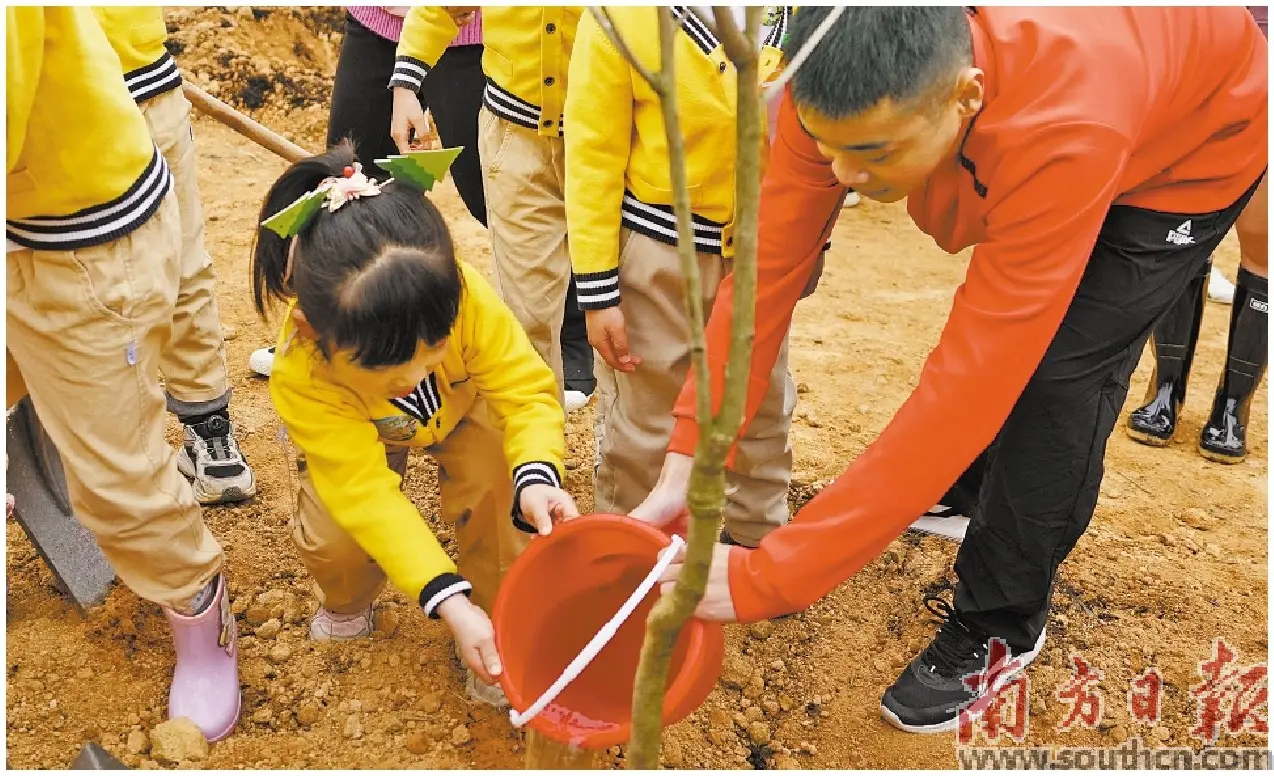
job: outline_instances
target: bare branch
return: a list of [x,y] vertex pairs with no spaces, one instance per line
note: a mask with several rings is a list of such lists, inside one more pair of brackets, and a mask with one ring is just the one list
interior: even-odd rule
[[734,278],[734,302],[732,312],[730,348],[725,370],[723,395],[718,416],[712,420],[710,449],[714,455],[725,456],[738,434],[744,416],[755,333],[755,310],[759,209],[763,135],[764,105],[761,97],[758,45],[763,8],[751,7],[746,10],[744,33],[739,33],[731,20],[721,25],[726,32],[723,41],[737,69],[737,147],[736,154],[733,274]]
[[764,99],[768,101],[781,91],[799,68],[811,54],[848,6],[835,6],[821,24],[816,28],[808,41],[789,61],[780,76],[765,90]]
[[[717,37],[721,42],[727,56],[735,65],[737,70],[744,59],[758,59],[758,52],[754,41],[750,43],[745,34],[736,26],[732,8],[725,6],[714,6],[713,10],[717,24]],[[752,13],[756,11],[759,19],[759,15],[764,9],[760,7],[746,8],[745,15],[745,27],[750,22]]]
[[[692,515],[683,570],[670,595],[661,597],[649,616],[634,687],[632,732],[626,762],[631,769],[650,770],[659,766],[663,705],[673,647],[684,623],[701,600],[707,581],[720,517],[725,501],[724,455],[708,456],[708,435],[701,435],[691,479],[690,494],[699,496],[688,500]],[[696,410],[700,424],[710,424],[711,405],[704,335],[704,317],[699,266],[694,238],[684,139],[680,130],[676,90],[674,53],[678,28],[669,8],[658,9],[661,62],[660,76],[669,89],[660,95],[670,164],[670,174],[678,232],[677,252],[683,269],[685,309],[690,323],[692,362],[697,381]]]
[[603,31],[622,56],[633,68],[658,94],[662,94],[663,78],[663,73],[653,74],[638,61],[616,28],[606,8],[599,6],[590,6],[589,10]]

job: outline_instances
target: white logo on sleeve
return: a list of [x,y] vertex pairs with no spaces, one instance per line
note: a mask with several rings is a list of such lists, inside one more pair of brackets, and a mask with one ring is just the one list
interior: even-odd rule
[[1168,243],[1178,245],[1186,245],[1193,244],[1194,240],[1191,234],[1192,225],[1190,220],[1187,220],[1173,230],[1169,230],[1166,239]]

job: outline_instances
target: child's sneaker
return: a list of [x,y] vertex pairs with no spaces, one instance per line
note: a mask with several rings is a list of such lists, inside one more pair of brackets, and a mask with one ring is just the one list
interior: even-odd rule
[[571,390],[564,391],[564,408],[566,413],[570,414],[586,406],[592,395],[581,391]]
[[333,641],[347,641],[369,637],[373,630],[373,610],[370,606],[361,612],[350,614],[338,614],[320,607],[311,619],[309,628],[311,639],[322,642]]
[[500,684],[489,685],[477,677],[471,669],[467,669],[466,692],[470,699],[491,705],[497,708],[505,708],[509,706],[509,702]]
[[265,348],[261,348],[255,351],[250,355],[249,362],[249,367],[251,371],[260,376],[268,378],[272,372],[272,368],[275,355],[275,346]]
[[225,416],[217,414],[197,424],[183,424],[185,440],[178,457],[178,467],[182,474],[191,480],[197,500],[202,504],[231,503],[248,499],[256,493],[254,474],[243,458],[233,434],[233,425]]

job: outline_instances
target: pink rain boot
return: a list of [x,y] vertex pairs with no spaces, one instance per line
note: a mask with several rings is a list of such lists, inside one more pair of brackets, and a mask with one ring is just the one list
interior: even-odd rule
[[198,616],[185,616],[165,607],[164,612],[172,628],[177,659],[170,691],[169,718],[187,717],[193,721],[209,741],[214,742],[226,737],[234,728],[239,717],[241,701],[237,660],[237,627],[231,608],[224,575],[219,575],[216,580],[217,588],[213,602]]

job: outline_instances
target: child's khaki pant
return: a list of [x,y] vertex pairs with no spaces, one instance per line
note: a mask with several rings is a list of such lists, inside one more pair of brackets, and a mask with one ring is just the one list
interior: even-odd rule
[[173,175],[181,220],[181,276],[172,323],[172,337],[160,360],[160,370],[164,376],[168,410],[182,416],[205,414],[223,409],[228,405],[231,391],[227,373],[225,347],[215,292],[216,277],[211,259],[204,247],[204,221],[197,183],[197,162],[190,119],[191,106],[180,89],[174,89],[146,101],[141,106],[153,139],[163,154]]
[[[176,196],[170,193],[151,220],[124,238],[108,244],[67,252],[21,250],[7,254],[7,349],[12,357],[6,373],[24,383],[40,419],[62,458],[75,516],[94,536],[122,582],[142,598],[180,610],[218,573],[223,561],[222,550],[206,526],[190,486],[178,470],[175,451],[165,440],[165,399],[159,381],[162,356],[171,343],[181,270],[181,219]],[[13,402],[22,395],[11,386],[6,393]]]
[[[643,360],[633,373],[618,373],[598,358],[598,401],[595,432],[598,448],[594,506],[597,512],[626,514],[639,505],[654,487],[665,456],[673,422],[672,409],[691,367],[689,323],[684,313],[684,281],[676,248],[626,229],[621,232],[620,291],[630,351]],[[725,525],[734,540],[753,547],[767,534],[788,521],[787,492],[791,476],[792,456],[788,435],[796,398],[795,386],[787,366],[786,340],[770,377],[770,388],[758,412],[739,442],[733,470],[729,472]],[[712,308],[720,282],[729,271],[729,263],[721,257],[700,252],[701,295],[706,319]]]
[[[502,435],[490,425],[485,404],[480,399],[443,443],[426,449],[437,460],[442,520],[453,527],[460,574],[473,585],[471,600],[489,614],[501,579],[532,537],[512,526],[512,483],[502,444]],[[321,606],[336,613],[355,613],[370,606],[386,584],[386,575],[350,534],[336,524],[318,497],[302,457],[298,459],[300,489],[291,530],[301,558],[320,589]],[[387,445],[387,465],[405,478],[409,448]]]
[[478,116],[478,142],[486,196],[495,288],[520,322],[532,344],[554,372],[561,402],[563,387],[563,360],[560,338],[572,267],[568,250],[564,194],[564,143],[561,137],[546,137],[497,116],[484,107]]

